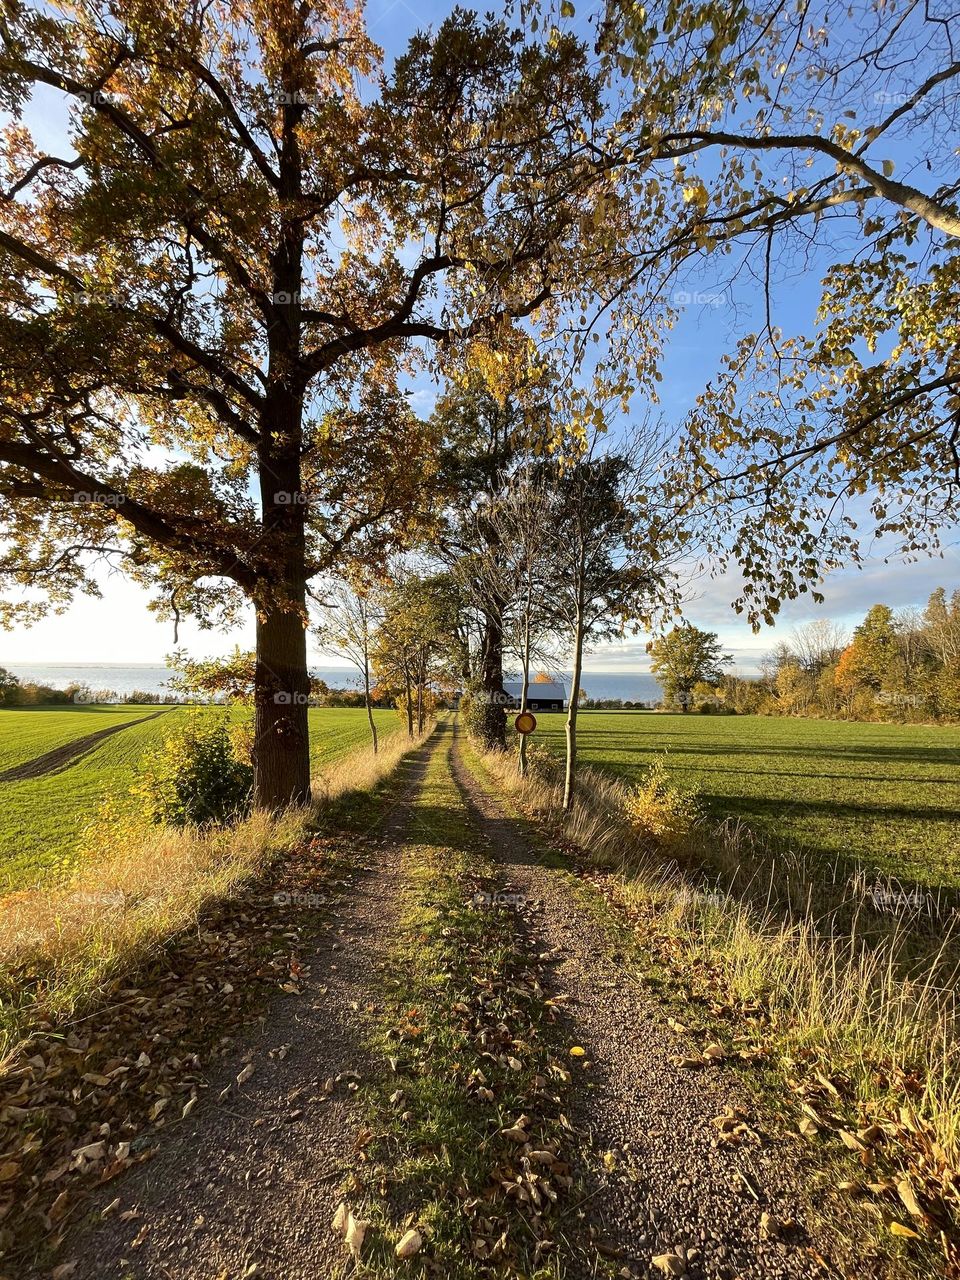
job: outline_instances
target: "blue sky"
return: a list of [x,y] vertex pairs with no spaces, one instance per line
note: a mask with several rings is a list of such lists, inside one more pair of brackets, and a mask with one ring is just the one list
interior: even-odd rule
[[[691,590],[687,613],[691,621],[716,631],[744,673],[755,671],[757,660],[796,625],[819,615],[839,620],[852,629],[871,605],[881,601],[895,607],[923,603],[935,586],[960,587],[960,551],[956,537],[941,559],[885,564],[879,555],[860,569],[843,569],[830,575],[822,588],[826,602],[816,610],[807,599],[785,607],[778,627],[756,634],[733,613],[729,602],[740,593],[735,574],[702,580]],[[102,578],[103,599],[80,598],[64,615],[0,636],[0,665],[6,662],[159,662],[173,647],[172,625],[160,622],[147,610],[148,595],[116,574]],[[660,409],[668,422],[679,422],[706,380],[717,369],[719,358],[750,323],[758,293],[741,284],[732,294],[718,274],[683,281],[689,293],[710,296],[711,302],[686,304],[666,351]],[[391,54],[396,53],[415,30],[443,18],[449,5],[398,0],[372,0],[367,9],[370,35]],[[800,263],[794,275],[783,278],[775,294],[776,320],[787,333],[803,332],[811,326],[818,298],[819,266],[826,260]],[[180,644],[195,654],[222,653],[237,645],[253,647],[252,617],[246,628],[228,634],[204,631],[188,620],[181,627]],[[644,636],[596,651],[587,665],[594,670],[648,670]],[[50,116],[38,108],[31,122],[42,142],[55,146],[59,129],[49,127]],[[414,398],[417,411],[427,412],[433,393],[424,385]],[[572,25],[587,35],[586,7]]]

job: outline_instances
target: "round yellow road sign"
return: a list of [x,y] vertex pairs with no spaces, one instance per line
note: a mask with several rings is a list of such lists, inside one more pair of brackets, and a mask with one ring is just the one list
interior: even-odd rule
[[535,730],[537,723],[535,716],[529,711],[523,711],[515,718],[515,727],[518,733],[525,735],[532,733]]

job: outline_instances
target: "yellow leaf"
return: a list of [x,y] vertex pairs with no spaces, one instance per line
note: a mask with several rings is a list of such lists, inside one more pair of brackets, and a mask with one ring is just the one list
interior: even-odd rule
[[570,1048],[569,1052],[570,1056],[581,1057],[586,1055],[586,1051],[583,1047],[576,1045]]
[[899,1182],[897,1188],[898,1194],[905,1207],[913,1216],[922,1217],[923,1212],[909,1179],[906,1178]]
[[896,1221],[892,1221],[889,1225],[889,1230],[891,1234],[898,1237],[918,1239],[919,1237],[918,1233],[912,1229]]

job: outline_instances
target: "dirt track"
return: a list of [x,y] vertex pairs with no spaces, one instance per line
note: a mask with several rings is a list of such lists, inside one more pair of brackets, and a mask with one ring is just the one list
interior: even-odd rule
[[61,771],[85,756],[106,738],[165,714],[171,708],[164,708],[146,716],[109,727],[73,740],[22,764],[0,772],[0,782],[12,782],[38,778],[47,774]]
[[[408,761],[400,800],[342,888],[324,940],[308,958],[300,996],[279,1001],[214,1074],[188,1119],[158,1132],[156,1158],[102,1189],[87,1215],[58,1256],[76,1261],[75,1280],[139,1277],[160,1280],[318,1280],[350,1274],[351,1265],[329,1225],[356,1155],[351,1072],[364,1080],[379,1068],[365,1056],[366,1031],[382,997],[379,978],[403,892],[399,869],[402,840],[415,838],[408,816],[430,758],[450,736],[439,733]],[[456,748],[450,759],[471,823],[503,871],[502,890],[517,895],[520,925],[533,951],[548,956],[547,979],[567,1001],[562,1034],[586,1049],[589,1068],[575,1067],[573,1120],[585,1200],[571,1209],[571,1248],[559,1273],[572,1280],[616,1274],[652,1278],[672,1274],[652,1259],[672,1255],[688,1280],[799,1280],[824,1275],[803,1225],[802,1171],[791,1147],[766,1139],[718,1148],[714,1117],[740,1100],[736,1078],[717,1067],[698,1073],[677,1066],[678,1044],[656,1002],[616,962],[600,929],[575,899],[562,875],[540,862],[524,831],[468,769]],[[763,1238],[762,1213],[790,1226],[782,1239]],[[97,1213],[118,1196],[120,1202],[103,1222]],[[248,1081],[235,1083],[247,1061],[255,1068]],[[586,1253],[573,1237],[594,1242]]]

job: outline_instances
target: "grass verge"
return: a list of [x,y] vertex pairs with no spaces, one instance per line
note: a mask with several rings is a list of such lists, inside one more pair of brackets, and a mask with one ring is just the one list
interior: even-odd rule
[[128,816],[88,829],[76,870],[63,886],[41,886],[0,897],[0,1066],[35,1026],[62,1024],[97,1002],[118,972],[131,971],[174,933],[194,925],[206,904],[229,897],[237,888],[279,859],[286,858],[323,815],[348,798],[369,793],[419,744],[398,735],[388,737],[375,757],[367,746],[325,765],[315,779],[318,800],[312,810],[292,810],[273,816],[260,811],[232,827],[207,829],[148,827]]
[[[520,780],[510,755],[486,755],[482,763],[489,776],[553,843],[572,855],[584,893],[622,941],[626,923],[636,960],[652,979],[696,1008],[725,1048],[728,1062],[748,1070],[768,1101],[787,1106],[787,1115],[817,1152],[827,1220],[839,1257],[846,1257],[862,1275],[875,1264],[888,1274],[905,1276],[960,1275],[960,1029],[953,981],[955,961],[949,947],[918,952],[915,939],[879,934],[876,922],[861,936],[854,912],[847,928],[838,913],[819,914],[816,883],[810,883],[804,911],[773,910],[771,904],[785,901],[773,883],[766,901],[736,896],[696,874],[697,842],[708,838],[704,826],[695,827],[691,836],[662,846],[638,834],[625,818],[623,785],[587,769],[581,775],[579,800],[570,814],[562,813],[554,763],[540,757],[531,776]],[[704,861],[736,859],[735,844]],[[774,881],[778,866],[771,862],[766,873]]]
[[384,1081],[368,1094],[361,1164],[347,1191],[357,1217],[373,1227],[360,1269],[362,1275],[396,1275],[395,1246],[407,1230],[419,1233],[423,1251],[404,1265],[413,1272],[468,1278],[489,1274],[492,1268],[523,1276],[553,1276],[563,1237],[563,1210],[557,1208],[574,1185],[564,1148],[569,1139],[562,1103],[570,1073],[553,1053],[553,1009],[541,985],[536,958],[527,952],[514,912],[497,903],[497,872],[484,853],[449,768],[450,736],[432,758],[411,817],[410,843],[405,846],[397,942],[387,964],[385,1015],[373,1049],[388,1065]]
[[147,844],[133,840],[79,875],[70,895],[46,907],[39,896],[6,924],[4,1025],[15,1048],[0,1070],[0,1263],[25,1270],[28,1259],[48,1264],[58,1257],[70,1222],[85,1213],[91,1191],[152,1154],[154,1131],[185,1119],[207,1084],[211,1063],[232,1051],[236,1033],[273,1002],[296,992],[325,914],[291,907],[306,896],[321,907],[334,901],[336,873],[358,856],[376,856],[363,830],[316,832],[314,819],[382,792],[390,775],[417,743],[403,742],[343,773],[319,811],[255,816],[230,830],[196,833],[153,832]]

